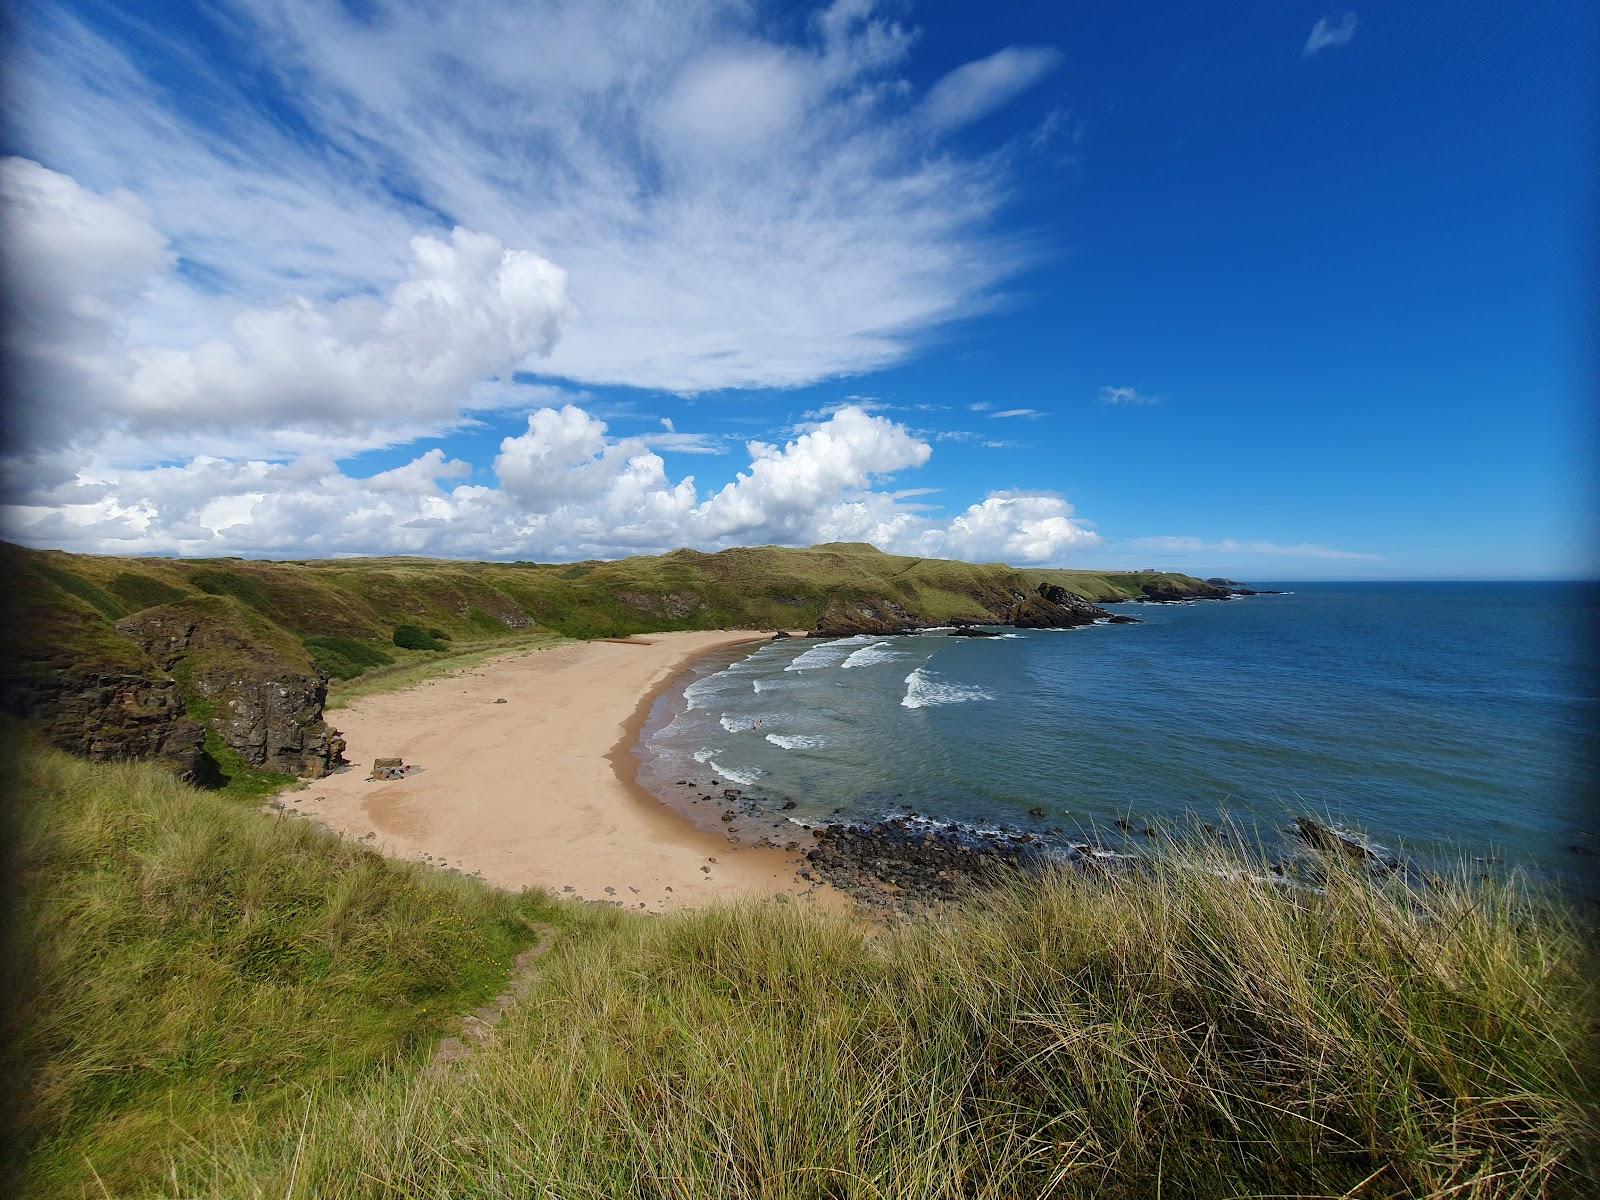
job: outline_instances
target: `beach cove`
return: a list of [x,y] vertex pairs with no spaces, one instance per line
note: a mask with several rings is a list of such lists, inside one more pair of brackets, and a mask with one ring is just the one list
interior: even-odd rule
[[[351,766],[281,797],[282,806],[391,856],[453,868],[504,888],[541,887],[552,893],[647,912],[666,912],[738,895],[804,895],[816,890],[796,876],[797,856],[739,844],[697,829],[634,782],[638,762],[629,751],[654,701],[703,655],[772,637],[770,633],[747,631],[670,632],[624,639],[576,642],[512,653],[402,691],[364,696],[336,713]],[[394,755],[412,768],[404,778],[378,781],[367,778],[373,760]]]

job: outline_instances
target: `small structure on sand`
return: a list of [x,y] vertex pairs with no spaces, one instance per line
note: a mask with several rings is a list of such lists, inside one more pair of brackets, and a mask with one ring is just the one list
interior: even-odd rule
[[387,757],[374,759],[372,771],[368,778],[370,780],[394,780],[404,778],[408,770],[400,757]]

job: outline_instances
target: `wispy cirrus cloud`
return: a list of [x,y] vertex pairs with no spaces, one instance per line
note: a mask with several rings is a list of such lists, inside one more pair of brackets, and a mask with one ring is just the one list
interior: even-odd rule
[[1047,415],[1041,410],[1024,407],[1019,407],[991,412],[988,415],[990,419],[1035,419]]
[[1303,58],[1310,58],[1327,49],[1346,45],[1353,39],[1359,27],[1359,20],[1355,12],[1345,12],[1336,20],[1325,17],[1319,19],[1313,27],[1303,49]]
[[1132,387],[1120,386],[1106,386],[1099,389],[1098,398],[1100,403],[1109,405],[1146,406],[1162,403],[1162,396],[1143,393]]
[[978,121],[1006,104],[1018,94],[1038,82],[1060,62],[1060,53],[1052,47],[1008,47],[980,60],[969,62],[950,71],[931,88],[922,104],[921,113],[928,126],[940,131],[949,131]]
[[1118,544],[1134,549],[1177,554],[1256,555],[1325,560],[1353,560],[1378,561],[1384,557],[1378,554],[1348,551],[1313,543],[1281,544],[1268,541],[1246,541],[1229,538],[1214,540],[1183,536],[1153,536],[1125,539]]
[[[121,189],[139,198],[199,289],[166,288],[191,326],[215,326],[232,306],[270,307],[295,294],[316,301],[389,288],[405,274],[408,239],[460,225],[548,259],[568,272],[574,315],[546,360],[526,364],[546,377],[677,391],[797,385],[899,362],[931,327],[985,309],[994,287],[1024,262],[1023,245],[991,224],[1010,184],[1004,156],[962,152],[938,139],[1006,103],[1045,75],[1057,58],[1049,47],[1007,48],[955,69],[920,97],[904,76],[917,32],[855,0],[824,7],[790,40],[774,39],[749,7],[734,0],[693,0],[670,6],[618,0],[347,6],[304,0],[239,0],[233,8],[208,10],[218,50],[214,60],[132,21],[94,29],[64,10],[30,7],[8,61],[15,94],[13,135],[24,153],[101,195]],[[174,311],[152,314],[150,328],[172,331]],[[829,279],[829,304],[815,303],[815,280]]]

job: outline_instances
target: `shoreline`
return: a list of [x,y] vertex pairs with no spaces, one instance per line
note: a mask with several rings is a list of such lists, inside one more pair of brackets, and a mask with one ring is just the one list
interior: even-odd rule
[[[719,630],[640,635],[631,639],[579,641],[507,654],[405,689],[359,697],[337,713],[351,766],[277,798],[282,811],[308,818],[390,856],[476,876],[504,888],[540,887],[552,894],[644,912],[667,912],[733,896],[831,894],[799,878],[799,855],[740,843],[706,831],[643,786],[633,746],[657,701],[683,682],[703,657],[771,638],[771,631]],[[400,756],[412,770],[397,780],[371,781],[366,776],[374,758]]]

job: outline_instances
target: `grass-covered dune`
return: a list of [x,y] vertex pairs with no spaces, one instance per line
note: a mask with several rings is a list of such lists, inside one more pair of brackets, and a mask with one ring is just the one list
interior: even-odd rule
[[497,992],[515,955],[556,910],[546,900],[494,891],[475,880],[393,861],[300,822],[272,817],[235,800],[183,785],[156,765],[93,763],[52,750],[7,745],[16,847],[12,883],[20,893],[19,937],[7,964],[21,988],[20,1024],[5,1048],[7,1079],[32,1084],[9,1100],[21,1118],[17,1144],[30,1150],[29,1191],[44,1196],[158,1193],[170,1159],[211,1141],[287,1127],[303,1112],[307,1089],[349,1089],[383,1064],[415,1064],[455,1013]]
[[[47,750],[25,756],[25,939],[35,971],[23,1057],[39,1068],[25,1102],[32,1196],[673,1198],[1307,1196],[1535,1197],[1593,1195],[1597,1094],[1594,955],[1572,913],[1517,886],[1461,880],[1418,891],[1332,860],[1320,894],[1255,880],[1218,848],[1176,849],[1137,875],[1068,875],[995,891],[949,919],[884,926],[789,903],[746,904],[657,919],[492,892],[472,882],[382,861],[297,824],[175,783],[150,767],[90,765]],[[422,1069],[443,1009],[464,1008],[495,988],[534,919],[560,930],[526,992],[483,1046],[442,1074]]]

